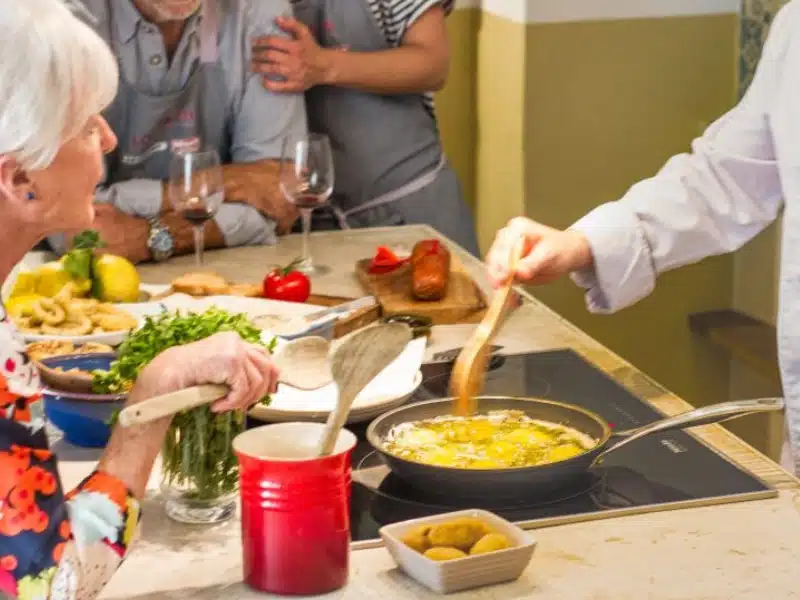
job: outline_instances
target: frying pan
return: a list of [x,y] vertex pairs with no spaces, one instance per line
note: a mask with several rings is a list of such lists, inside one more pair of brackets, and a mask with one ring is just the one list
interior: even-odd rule
[[420,490],[464,497],[518,497],[573,484],[609,454],[644,437],[655,433],[722,422],[736,417],[757,413],[783,410],[785,405],[783,398],[774,398],[737,401],[717,404],[683,413],[632,430],[613,431],[601,416],[587,409],[566,403],[544,399],[494,396],[478,398],[481,413],[500,410],[520,411],[532,418],[566,425],[586,434],[599,441],[595,447],[581,454],[559,462],[527,467],[482,470],[429,465],[404,459],[386,452],[383,443],[391,429],[399,424],[433,418],[452,414],[452,399],[442,399],[410,404],[388,412],[372,422],[367,430],[366,437],[375,450],[382,455],[390,469],[400,478]]

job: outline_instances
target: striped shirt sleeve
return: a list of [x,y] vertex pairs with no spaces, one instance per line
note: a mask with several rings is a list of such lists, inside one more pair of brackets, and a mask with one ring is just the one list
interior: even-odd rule
[[454,9],[455,0],[367,0],[371,10],[379,26],[383,31],[389,45],[394,47],[400,45],[408,29],[426,12],[437,5],[441,5],[447,15]]

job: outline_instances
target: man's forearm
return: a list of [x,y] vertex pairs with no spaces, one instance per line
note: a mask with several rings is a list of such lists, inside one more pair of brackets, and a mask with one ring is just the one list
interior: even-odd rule
[[[176,254],[186,254],[194,251],[194,237],[193,226],[180,215],[172,211],[162,213],[160,220],[168,230],[174,239]],[[205,243],[204,246],[208,249],[215,249],[225,247],[225,240],[222,231],[216,222],[213,219],[206,222],[204,232]]]
[[[295,206],[288,202],[280,187],[280,161],[272,159],[263,159],[250,162],[242,161],[223,166],[223,174],[225,182],[225,197],[226,205],[233,203],[245,204],[256,210],[262,215],[275,221],[277,225],[277,232],[281,234],[289,232],[298,215]],[[245,154],[244,149],[238,149],[239,154]]]
[[[100,205],[97,210],[93,226],[100,234],[106,245],[105,250],[110,253],[123,256],[136,263],[146,261],[152,258],[147,242],[150,234],[150,228],[148,220],[123,213],[113,207]],[[174,238],[175,254],[185,254],[193,251],[194,243],[192,227],[181,215],[171,211],[161,215],[160,220]],[[205,232],[205,248],[217,248],[225,246],[225,240],[217,224],[213,220],[206,223]]]
[[406,45],[395,48],[376,52],[355,52],[336,50],[326,50],[328,65],[325,84],[335,86],[348,87],[379,94],[407,94],[437,91],[443,87],[447,78],[447,66],[432,60],[428,49],[419,46]]

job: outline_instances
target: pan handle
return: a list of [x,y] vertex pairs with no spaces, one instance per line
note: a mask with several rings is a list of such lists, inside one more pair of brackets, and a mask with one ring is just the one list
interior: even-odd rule
[[660,432],[719,423],[742,416],[764,412],[781,411],[785,409],[785,400],[781,398],[763,398],[759,399],[735,401],[716,404],[672,416],[638,428],[615,432],[612,437],[618,440],[609,448],[597,455],[592,465],[598,464],[609,454],[643,437]]

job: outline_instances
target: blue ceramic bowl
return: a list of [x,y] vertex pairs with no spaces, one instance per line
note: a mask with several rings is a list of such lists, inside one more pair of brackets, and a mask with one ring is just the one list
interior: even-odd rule
[[[78,354],[64,355],[46,358],[41,361],[43,365],[52,369],[60,368],[66,371],[76,369],[87,372],[91,372],[95,370],[109,370],[112,362],[117,358],[116,354],[110,353],[98,353],[94,354]],[[96,394],[78,393],[55,389],[46,389],[44,393],[72,400],[89,400],[97,402],[123,400],[127,394]]]
[[44,401],[44,410],[46,418],[64,434],[64,438],[70,443],[78,447],[98,448],[105,447],[110,436],[111,430],[109,423],[115,412],[121,409],[124,405],[124,401],[104,402],[73,400],[45,393],[43,397]]
[[[124,396],[71,393],[47,389],[43,395],[45,415],[50,422],[63,432],[65,439],[74,446],[96,448],[103,447],[107,444],[111,430],[109,423],[115,412],[124,406]],[[117,355],[111,354],[81,354],[51,357],[40,361],[47,367],[67,370],[74,369],[90,372],[97,369],[107,370]]]

